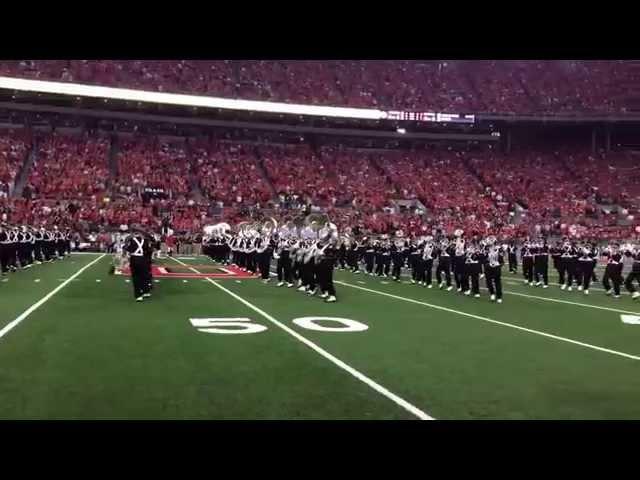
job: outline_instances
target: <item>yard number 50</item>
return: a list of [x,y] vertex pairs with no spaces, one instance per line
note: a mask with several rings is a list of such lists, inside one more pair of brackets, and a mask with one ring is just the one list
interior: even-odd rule
[[[250,318],[240,317],[224,317],[222,318],[190,318],[191,324],[199,331],[204,333],[221,334],[246,334],[262,332],[267,330],[267,326],[253,322]],[[293,323],[303,328],[310,330],[324,332],[359,332],[367,330],[368,326],[360,322],[350,319],[335,317],[302,317],[294,319]],[[327,326],[318,322],[330,322],[334,324],[333,326]]]

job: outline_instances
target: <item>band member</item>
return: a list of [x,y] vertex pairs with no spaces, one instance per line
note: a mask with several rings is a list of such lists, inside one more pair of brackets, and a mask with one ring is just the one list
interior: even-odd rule
[[460,236],[456,240],[454,254],[454,265],[453,263],[454,276],[457,289],[458,293],[463,291],[465,275],[466,251],[465,240]]
[[363,260],[364,262],[365,252],[367,247],[364,241],[362,242],[358,242],[357,244],[356,255],[356,269],[355,273],[359,273],[360,272],[359,265]]
[[374,263],[375,258],[376,254],[376,248],[374,244],[372,244],[371,240],[365,237],[364,242],[364,252],[365,270],[367,275],[373,275]]
[[567,240],[562,246],[561,251],[558,262],[558,269],[560,289],[567,289],[569,271],[570,265],[573,261],[572,256],[573,258],[572,245]]
[[9,268],[12,272],[16,272],[18,268],[18,257],[19,235],[19,230],[16,226],[10,230],[9,235]]
[[390,273],[391,261],[391,243],[389,239],[384,239],[381,246],[382,268],[382,277],[388,277]]
[[604,275],[602,281],[606,295],[612,295],[611,286],[611,281],[613,284],[613,294],[614,298],[620,298],[620,287],[623,281],[622,272],[623,264],[622,257],[618,243],[604,249],[603,256],[607,258],[607,262]]
[[419,270],[418,262],[421,252],[424,247],[416,238],[412,239],[408,248],[407,253],[408,263],[411,270],[411,283],[415,284],[418,280],[418,268]]
[[[438,260],[438,264],[436,270],[436,277],[440,290],[444,288],[446,282],[447,291],[452,291],[451,278],[451,260],[455,253],[455,249],[453,245],[450,245],[445,238],[441,243],[440,247],[437,252]],[[444,274],[444,282],[442,276],[443,272]]]
[[[553,268],[557,271],[560,276],[561,260],[561,256],[563,252],[562,245],[560,241],[556,241],[554,245],[549,248],[549,251],[552,261]],[[560,282],[561,285],[564,282]]]
[[567,257],[566,256],[567,276],[566,290],[572,291],[572,285],[574,281],[578,284],[578,289],[582,290],[583,287],[582,282],[582,276],[581,271],[578,260],[580,256],[580,251],[577,246],[572,244]]
[[[480,264],[481,257],[475,246],[471,245],[467,250],[465,257],[463,288],[465,288],[464,294],[467,295],[473,294],[475,298],[479,298],[480,296],[479,290]],[[469,288],[469,282],[471,283]]]
[[[43,247],[45,231],[44,227],[42,227],[34,232],[34,241],[35,239],[34,248],[34,257],[37,264],[41,264],[44,260]],[[69,231],[69,237],[72,235]]]
[[44,244],[45,260],[47,262],[53,262],[55,256],[54,239],[54,233],[48,230],[45,230],[44,237],[44,241],[43,246]]
[[431,237],[428,237],[422,252],[423,272],[423,286],[427,286],[427,288],[432,288],[432,272],[435,255],[435,250],[436,250]]
[[533,285],[534,271],[534,253],[535,249],[532,244],[528,241],[526,241],[523,246],[521,250],[522,262],[523,273],[525,281],[525,284]]
[[[336,293],[333,281],[333,272],[337,251],[334,246],[336,239],[331,237],[331,231],[325,234],[321,233],[321,239],[318,243],[315,253],[315,262],[318,280],[321,292],[320,297],[324,299],[328,303],[332,303],[336,302]],[[335,227],[332,223],[330,227]]]
[[270,265],[273,252],[273,248],[270,235],[266,235],[256,239],[256,255],[258,267],[260,272],[263,283],[268,283],[270,280]]
[[6,276],[9,270],[9,264],[10,238],[8,229],[6,224],[2,224],[0,227],[0,268],[2,276]]
[[290,250],[293,242],[287,238],[278,238],[277,246],[274,255],[277,261],[277,274],[278,282],[277,286],[281,287],[286,283],[288,288],[293,287],[292,271],[292,266],[290,254]]
[[591,277],[592,282],[597,282],[598,280],[596,273],[595,265],[596,267],[597,265],[597,260],[600,256],[600,250],[597,245],[596,243],[592,243],[591,246],[592,251],[594,255],[595,264],[594,269],[592,273],[592,279]]
[[517,247],[515,242],[511,241],[508,247],[508,253],[509,273],[517,273],[517,265],[518,267],[517,258]]
[[625,286],[628,291],[632,294],[632,299],[635,300],[640,297],[640,292],[638,292],[633,284],[634,280],[640,285],[640,251],[637,247],[633,249],[629,249],[624,253],[629,256],[633,259],[631,271],[627,276],[625,280]]
[[402,236],[402,232],[398,231],[396,234],[396,239],[391,246],[391,257],[393,266],[392,269],[392,276],[395,281],[398,282],[400,281],[401,272],[405,257],[405,242]]
[[302,249],[302,261],[301,270],[302,284],[298,291],[307,293],[312,296],[316,294],[315,264],[314,259],[316,247],[316,242],[307,241]]
[[542,288],[548,288],[548,270],[549,248],[545,240],[537,244],[534,256],[534,267],[536,286],[542,286]]
[[65,255],[70,255],[71,251],[71,246],[72,232],[70,228],[66,228],[66,229],[63,235],[64,243],[64,249]]
[[150,246],[141,231],[136,230],[129,238],[125,247],[125,251],[129,254],[130,260],[130,267],[134,292],[134,296],[137,302],[142,302],[144,298],[149,298],[151,295],[149,286],[148,269],[146,258]]
[[303,282],[303,260],[305,252],[306,246],[303,240],[299,239],[294,245],[292,250],[291,255],[293,255],[293,267],[292,274],[294,279],[297,280],[297,287],[301,287]]
[[63,233],[59,230],[57,226],[54,226],[54,243],[53,247],[55,252],[55,256],[59,259],[65,258],[65,241]]
[[247,272],[253,274],[257,271],[257,253],[256,249],[258,240],[256,231],[248,240],[246,246],[246,264]]
[[157,246],[157,242],[153,234],[149,233],[145,233],[145,243],[147,247],[144,252],[145,265],[146,271],[146,277],[147,287],[150,297],[150,293],[153,288],[152,265],[152,259]]
[[18,258],[22,269],[26,269],[31,267],[31,258],[29,258],[30,251],[31,237],[29,232],[26,226],[22,226],[21,230],[18,234]]
[[578,288],[579,290],[583,290],[584,294],[588,295],[589,291],[589,287],[592,280],[593,271],[597,261],[595,254],[590,245],[584,245],[582,249],[580,257],[578,259],[579,268],[581,273],[582,283]]
[[340,266],[340,270],[344,270],[346,269],[347,261],[347,245],[343,242],[342,241],[337,251],[337,259],[338,263]]
[[486,284],[490,294],[491,301],[497,301],[497,303],[502,303],[502,294],[501,271],[502,265],[504,264],[503,251],[501,247],[490,241],[488,244],[485,260]]
[[347,245],[347,264],[351,272],[356,274],[360,274],[358,258],[358,251],[360,247],[360,243],[356,240],[354,240]]

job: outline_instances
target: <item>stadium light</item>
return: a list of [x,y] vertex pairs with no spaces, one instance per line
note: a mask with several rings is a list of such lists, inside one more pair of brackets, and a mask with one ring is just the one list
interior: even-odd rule
[[59,82],[23,79],[8,77],[0,77],[0,88],[22,91],[99,98],[105,100],[109,99],[184,106],[228,109],[272,113],[307,115],[347,118],[369,119],[374,120],[387,118],[387,113],[381,110],[374,109],[339,107],[331,107],[273,102],[232,99],[216,97],[167,93],[129,89]]

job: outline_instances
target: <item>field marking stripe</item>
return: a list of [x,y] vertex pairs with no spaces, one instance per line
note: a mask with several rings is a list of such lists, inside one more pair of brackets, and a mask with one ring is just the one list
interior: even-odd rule
[[[206,280],[259,314],[322,356],[364,383],[371,388],[422,420],[435,420],[435,419],[417,407],[408,402],[336,357],[313,342],[287,326],[259,308],[211,279],[207,278]],[[199,273],[197,270],[190,267],[195,273]],[[183,263],[178,260],[174,259],[177,263]],[[186,263],[182,265],[188,266]]]
[[559,336],[545,332],[516,325],[460,311],[437,305],[435,305],[409,298],[396,295],[351,284],[341,281],[335,281],[335,283],[357,289],[385,296],[399,300],[417,304],[459,315],[468,317],[511,328],[538,335],[596,350],[635,360],[640,360],[640,356],[633,355],[571,339]]
[[77,272],[71,276],[40,300],[31,306],[15,319],[0,329],[0,339],[3,337],[36,310],[50,299],[63,288],[90,267],[102,259],[106,255],[104,254],[100,255],[100,256],[81,268]]
[[594,305],[575,302],[553,298],[539,296],[520,293],[512,291],[504,290],[503,289],[503,293],[508,293],[512,295],[520,296],[525,297],[547,301],[559,303],[563,303],[578,306],[603,310],[610,311],[618,313],[623,313],[636,315],[640,315],[640,313],[618,309],[613,308]]

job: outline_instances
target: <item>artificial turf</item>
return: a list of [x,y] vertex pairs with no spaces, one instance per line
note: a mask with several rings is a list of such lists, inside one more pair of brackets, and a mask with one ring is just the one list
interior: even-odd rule
[[[335,275],[339,301],[333,305],[272,283],[264,285],[258,279],[212,280],[225,290],[204,279],[158,279],[151,300],[135,304],[127,277],[108,274],[109,256],[101,258],[0,338],[0,418],[115,419],[416,419],[416,415],[325,357],[290,333],[287,328],[405,401],[436,419],[640,419],[640,326],[620,322],[622,312],[640,315],[640,305],[626,295],[615,301],[594,288],[588,297],[578,292],[561,292],[555,285],[545,290],[522,285],[521,277],[504,274],[505,301],[501,306],[490,302],[485,290],[480,300],[454,293],[339,271]],[[0,330],[97,256],[75,255],[67,259],[13,274],[0,284]],[[202,333],[191,324],[190,318],[245,317],[268,328],[264,332],[248,334]],[[360,332],[324,332],[305,329],[292,320],[312,315],[353,319],[370,327]],[[200,257],[180,262],[201,267],[207,260]],[[178,268],[180,263],[165,259],[166,264]]]

